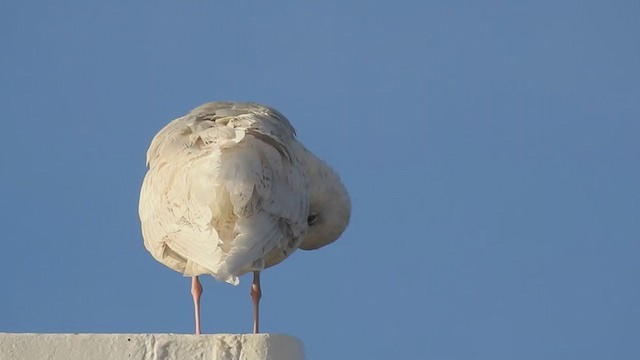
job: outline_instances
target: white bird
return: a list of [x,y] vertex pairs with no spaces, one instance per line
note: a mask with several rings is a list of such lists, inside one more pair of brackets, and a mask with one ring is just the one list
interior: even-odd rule
[[155,259],[167,266],[192,278],[191,290],[195,309],[196,334],[200,334],[199,301],[203,290],[197,276],[209,273],[218,280],[237,285],[239,276],[249,272],[254,274],[250,293],[253,300],[255,334],[259,329],[260,271],[281,262],[297,249],[313,250],[334,242],[344,231],[349,222],[351,206],[347,191],[334,171],[296,140],[294,129],[286,118],[275,109],[254,103],[212,102],[202,105],[165,126],[153,139],[147,153],[148,171],[143,181],[139,204],[139,213],[145,246]]

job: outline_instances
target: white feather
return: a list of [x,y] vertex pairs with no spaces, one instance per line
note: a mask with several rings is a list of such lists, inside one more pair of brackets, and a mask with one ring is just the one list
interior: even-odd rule
[[210,274],[218,279],[237,285],[239,276],[249,271],[260,270],[283,260],[297,248],[307,230],[306,220],[309,209],[308,183],[302,161],[306,151],[295,139],[294,130],[285,118],[275,110],[254,104],[232,103],[208,103],[171,122],[155,136],[147,153],[148,172],[142,186],[139,209],[145,246],[157,260],[187,276]]

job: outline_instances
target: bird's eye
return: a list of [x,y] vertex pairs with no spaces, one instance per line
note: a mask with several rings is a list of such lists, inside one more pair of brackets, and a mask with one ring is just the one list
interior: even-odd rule
[[307,219],[308,225],[310,226],[314,224],[318,220],[318,216],[316,215],[309,215]]

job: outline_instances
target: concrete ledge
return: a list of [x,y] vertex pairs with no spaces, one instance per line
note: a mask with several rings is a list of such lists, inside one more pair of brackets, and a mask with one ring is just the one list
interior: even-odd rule
[[202,335],[160,334],[32,334],[0,333],[0,359],[5,360],[155,360],[182,359],[223,360],[304,360],[303,345],[301,341],[289,336],[277,334],[224,334]]

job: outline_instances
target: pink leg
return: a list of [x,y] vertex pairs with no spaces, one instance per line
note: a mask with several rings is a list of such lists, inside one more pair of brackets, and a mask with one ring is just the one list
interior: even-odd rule
[[200,300],[202,292],[202,287],[197,276],[192,277],[191,293],[193,297],[195,313],[195,334],[201,334],[200,319]]
[[262,296],[260,284],[260,271],[253,271],[253,281],[250,292],[253,302],[254,321],[253,328],[253,333],[256,334],[259,332],[259,302]]

